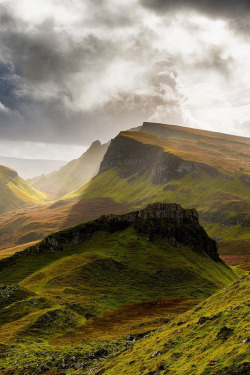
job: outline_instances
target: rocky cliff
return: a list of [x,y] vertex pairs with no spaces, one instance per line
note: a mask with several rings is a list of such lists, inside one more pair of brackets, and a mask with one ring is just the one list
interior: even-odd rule
[[96,232],[102,230],[113,233],[123,230],[132,225],[136,230],[139,236],[141,234],[147,235],[148,241],[154,241],[154,238],[160,236],[172,245],[177,248],[182,244],[188,247],[198,253],[209,257],[216,261],[220,260],[217,250],[217,243],[209,237],[203,228],[199,223],[197,210],[193,209],[183,209],[180,205],[176,204],[155,203],[149,204],[146,208],[123,215],[105,215],[96,220],[81,224],[75,227],[49,235],[39,244],[31,247],[22,252],[17,253],[13,256],[7,259],[0,260],[0,269],[4,267],[8,263],[14,261],[19,257],[29,253],[47,253],[61,250],[63,245],[72,242],[77,245],[93,235]]
[[111,168],[117,168],[119,177],[123,178],[127,178],[137,173],[142,175],[150,173],[152,184],[165,184],[173,179],[178,180],[191,172],[195,176],[202,171],[215,178],[218,174],[218,171],[214,168],[203,163],[186,160],[170,152],[168,152],[161,147],[142,143],[123,135],[121,132],[116,138],[112,140],[107,152],[105,155],[100,167],[99,174],[108,170]]

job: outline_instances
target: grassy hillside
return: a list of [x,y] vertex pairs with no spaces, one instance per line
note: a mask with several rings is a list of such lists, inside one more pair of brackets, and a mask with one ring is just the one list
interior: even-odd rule
[[108,143],[101,145],[100,141],[95,141],[90,147],[80,158],[71,161],[57,171],[55,171],[47,175],[43,175],[35,178],[29,181],[30,184],[39,190],[48,194],[53,198],[57,198],[61,197],[74,190],[78,188],[84,184],[97,174],[102,160],[106,152],[108,147]]
[[9,168],[0,165],[0,211],[1,213],[6,210],[14,208],[21,207],[27,204],[41,204],[45,202],[46,196],[38,191],[18,176],[18,174],[13,170]]
[[165,325],[157,332],[151,334],[135,343],[131,348],[112,359],[108,359],[103,367],[99,365],[92,373],[97,374],[118,375],[127,374],[150,374],[154,375],[158,374],[215,375],[245,375],[250,373],[249,341],[249,300],[250,278],[247,276],[222,290],[198,306],[172,321],[170,325]]
[[109,198],[93,198],[95,199],[73,200],[60,200],[46,206],[29,209],[17,210],[9,211],[0,216],[0,243],[1,255],[3,250],[12,252],[12,248],[20,245],[28,247],[30,242],[41,240],[45,236],[58,230],[86,221],[95,219],[103,214],[112,213],[121,214],[131,210],[131,206],[126,203],[118,203]]
[[[1,343],[0,350],[3,369],[15,369],[13,373],[18,374],[25,369],[25,374],[39,373],[41,365],[45,363],[48,369],[61,370],[62,359],[69,356],[89,356],[89,351],[97,351],[100,346],[106,345],[114,351],[114,339],[118,340],[116,349],[123,348],[125,343],[124,338],[129,333],[143,335],[145,331],[157,329],[160,325],[196,304],[237,278],[233,271],[220,260],[215,261],[209,256],[215,256],[212,249],[215,245],[198,224],[195,211],[184,211],[178,205],[162,206],[160,210],[149,207],[146,212],[142,211],[120,217],[114,216],[106,217],[51,235],[41,243],[0,261],[0,339]],[[40,349],[44,355],[41,363]],[[161,214],[166,210],[167,218]],[[90,363],[94,360],[89,357]]]
[[[219,241],[223,254],[234,254],[237,250],[237,255],[250,255],[250,246],[248,232],[250,224],[250,195],[249,191],[250,183],[250,140],[245,138],[173,126],[158,124],[144,124],[141,132],[122,132],[117,138],[113,140],[101,166],[99,174],[86,185],[67,196],[69,198],[93,199],[100,197],[112,198],[116,203],[129,203],[133,207],[140,207],[149,202],[162,201],[179,203],[185,207],[195,207],[199,212],[201,221],[210,235]],[[144,133],[144,130],[150,131],[168,138],[161,138],[154,134]]]

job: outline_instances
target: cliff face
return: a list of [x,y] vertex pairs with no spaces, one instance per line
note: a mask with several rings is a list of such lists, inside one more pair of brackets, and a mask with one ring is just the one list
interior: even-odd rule
[[193,209],[186,210],[177,204],[154,203],[149,205],[144,209],[136,211],[123,215],[105,215],[96,220],[81,224],[73,228],[50,235],[43,240],[40,244],[33,246],[22,252],[17,253],[11,258],[5,259],[0,262],[0,269],[5,266],[5,262],[10,262],[23,254],[32,252],[47,253],[61,250],[63,245],[72,242],[77,245],[93,235],[96,232],[102,230],[112,233],[117,231],[121,231],[132,225],[136,230],[139,236],[141,234],[147,235],[148,241],[154,241],[155,236],[160,236],[174,246],[178,248],[180,243],[200,254],[207,255],[215,261],[220,261],[217,250],[217,243],[209,237],[203,228],[199,223],[197,210]]
[[199,223],[198,214],[195,209],[184,210],[179,204],[153,203],[155,204],[149,204],[145,209],[136,211],[123,215],[110,215],[104,216],[99,219],[106,230],[114,231],[133,224],[138,233],[143,233],[147,235],[149,240],[153,240],[154,237],[159,235],[170,242],[174,246],[178,247],[178,243],[185,245],[194,251],[201,254],[206,254],[216,261],[220,260],[219,259],[217,243],[209,237],[203,228]]
[[99,174],[106,171],[111,168],[117,167],[119,177],[124,178],[130,177],[136,173],[140,175],[147,173],[151,173],[151,180],[152,184],[164,184],[174,179],[178,180],[190,173],[194,173],[195,176],[201,171],[202,171],[213,177],[218,175],[218,171],[214,168],[205,164],[182,159],[182,158],[164,150],[163,148],[148,144],[144,144],[121,134],[112,140],[107,152],[105,155],[100,167]]
[[110,145],[104,157],[100,167],[99,174],[114,167],[119,167],[118,173],[120,178],[126,178],[138,172],[142,175],[150,169],[152,169],[154,165],[157,161],[162,153],[162,149],[156,146],[148,145],[141,143],[129,138],[125,137],[119,134],[115,139],[112,140]]

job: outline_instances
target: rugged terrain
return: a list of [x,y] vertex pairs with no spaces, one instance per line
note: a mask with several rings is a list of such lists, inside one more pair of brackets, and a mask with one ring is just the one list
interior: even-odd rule
[[112,141],[101,165],[98,175],[90,183],[73,193],[69,197],[78,197],[91,199],[102,196],[111,198],[118,203],[129,203],[134,207],[140,207],[149,202],[159,201],[176,202],[188,207],[194,207],[198,210],[202,223],[210,235],[216,238],[223,254],[242,256],[250,255],[250,248],[248,232],[250,223],[249,213],[250,209],[249,199],[250,169],[250,140],[245,138],[193,129],[156,124],[145,123],[142,127],[140,132],[122,132]]
[[[123,132],[113,139],[102,161],[98,174],[80,188],[43,208],[15,212],[0,216],[1,249],[6,249],[9,255],[10,248],[37,240],[54,231],[88,220],[94,219],[103,214],[113,213],[117,214],[144,207],[149,203],[159,201],[180,203],[187,208],[195,207],[199,213],[201,222],[209,234],[218,241],[220,254],[231,264],[245,263],[244,267],[249,267],[250,248],[248,232],[249,228],[249,148],[250,138],[246,138],[171,125],[144,123],[140,130]],[[57,171],[55,183],[50,175],[39,181],[50,181],[52,190],[66,180]],[[76,176],[69,171],[74,168],[81,169],[76,160],[67,166],[67,176]],[[78,179],[72,177],[70,181],[74,186]],[[85,156],[90,153],[92,146]],[[84,172],[85,165],[81,164]],[[98,145],[98,150],[103,146]]]
[[[85,358],[90,351],[104,345],[113,348],[112,340],[117,339],[117,350],[125,345],[124,336],[130,334],[143,335],[147,332],[158,328],[163,322],[188,309],[237,278],[234,272],[220,260],[217,250],[217,243],[209,237],[199,223],[197,211],[193,209],[185,210],[176,204],[155,203],[143,209],[119,216],[115,215],[105,215],[94,221],[87,222],[49,236],[40,243],[0,261],[0,279],[2,284],[0,291],[0,336],[2,345],[3,369],[15,368],[18,373],[40,373],[44,373],[49,369],[69,369],[68,365],[62,366],[62,356],[78,351],[78,356]],[[55,360],[49,359],[49,352],[58,352]],[[43,353],[43,358],[39,358],[40,349]],[[20,355],[24,349],[27,355]]]

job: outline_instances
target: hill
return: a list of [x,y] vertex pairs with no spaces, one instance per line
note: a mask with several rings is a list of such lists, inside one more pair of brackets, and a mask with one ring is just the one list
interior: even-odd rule
[[[0,340],[8,354],[5,364],[5,369],[17,362],[16,368],[30,368],[30,363],[37,370],[41,364],[38,354],[39,341],[46,352],[58,350],[64,354],[78,349],[78,354],[95,347],[112,336],[121,340],[128,329],[139,333],[147,327],[158,327],[167,312],[175,315],[179,312],[184,311],[234,280],[236,276],[231,269],[222,262],[218,255],[216,242],[209,237],[199,223],[196,209],[185,210],[176,204],[166,204],[156,203],[141,210],[122,215],[107,215],[100,218],[48,236],[40,243],[0,261]],[[52,361],[51,368],[60,369],[56,361]],[[21,356],[23,351],[29,352],[28,356]],[[114,329],[119,321],[119,328]],[[12,345],[11,354],[8,346]],[[13,343],[18,346],[13,349]],[[109,329],[105,331],[104,326]]]
[[0,212],[2,213],[5,211],[10,209],[22,207],[26,205],[35,205],[41,204],[45,202],[46,196],[38,191],[18,176],[17,172],[7,167],[0,165]]
[[35,178],[29,181],[30,184],[39,190],[45,193],[50,195],[55,198],[59,198],[76,189],[87,182],[98,173],[99,168],[108,147],[108,143],[101,145],[100,141],[95,141],[85,153],[79,158],[71,161],[57,171],[52,172],[47,175],[43,175]]
[[136,208],[155,201],[176,202],[181,204],[185,207],[194,207],[198,210],[202,224],[211,236],[215,237],[220,244],[221,251],[225,254],[243,255],[250,254],[248,231],[250,224],[249,186],[250,182],[250,139],[246,138],[175,126],[145,123],[139,132],[122,132],[113,140],[102,162],[98,175],[82,188],[68,195],[67,198],[92,199],[99,197],[111,198],[118,203],[127,203]]
[[58,169],[67,163],[67,161],[58,160],[36,159],[31,159],[19,158],[0,156],[0,164],[13,169],[17,171],[18,175],[25,180],[30,179],[42,174],[46,174]]

